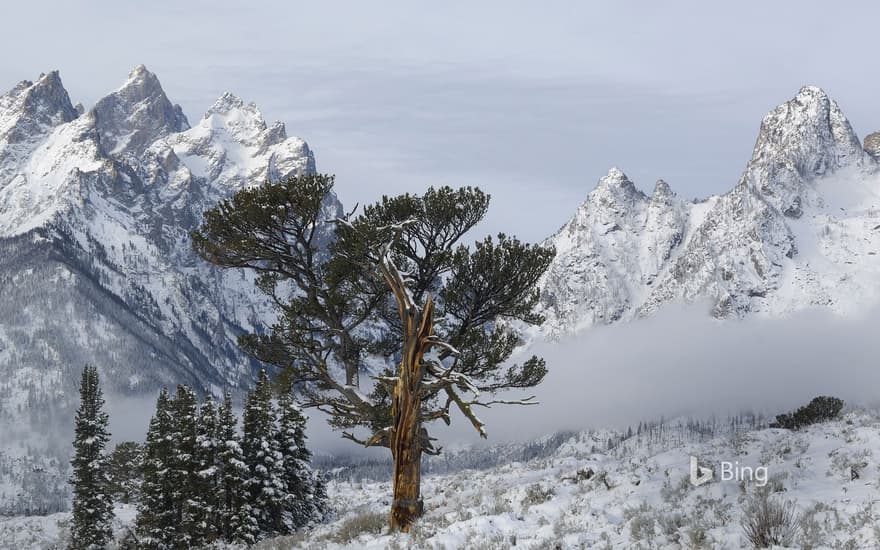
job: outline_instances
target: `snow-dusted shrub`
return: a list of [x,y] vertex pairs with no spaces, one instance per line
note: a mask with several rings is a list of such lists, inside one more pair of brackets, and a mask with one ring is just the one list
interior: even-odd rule
[[744,510],[742,525],[745,535],[754,548],[769,548],[775,545],[790,546],[793,542],[800,528],[798,515],[795,508],[795,503],[791,501],[779,502],[771,499],[768,493],[763,491],[756,494]]
[[800,523],[801,527],[799,536],[797,540],[798,546],[804,550],[810,550],[821,547],[825,545],[824,534],[822,526],[816,517],[817,510],[814,508],[805,512],[802,517]]
[[529,486],[526,490],[526,494],[522,500],[522,504],[525,509],[535,505],[544,503],[552,498],[556,494],[553,488],[549,486],[545,487],[538,483],[536,483]]
[[859,506],[855,513],[850,516],[849,522],[853,530],[858,530],[868,525],[874,524],[875,516],[872,502],[866,502]]
[[845,481],[851,481],[860,478],[864,470],[869,464],[868,460],[871,456],[871,452],[867,449],[862,449],[858,451],[849,451],[845,449],[838,449],[828,454],[831,458],[829,476],[834,475],[840,476]]
[[680,540],[680,530],[686,525],[684,515],[679,512],[673,512],[669,514],[664,514],[659,517],[659,524],[661,532],[669,538],[673,542],[678,543]]
[[690,482],[688,477],[685,476],[680,478],[677,483],[673,483],[670,479],[666,479],[663,486],[661,489],[661,497],[666,504],[676,505],[682,501],[690,490],[691,488]]
[[704,528],[709,529],[726,526],[730,522],[733,508],[733,504],[725,501],[721,498],[713,498],[697,495],[695,506],[692,508],[699,513],[700,525]]
[[463,547],[466,548],[478,548],[488,550],[508,550],[511,546],[511,538],[500,533],[488,534],[480,529],[471,529],[467,531],[467,538]]
[[388,524],[388,518],[387,514],[373,511],[365,511],[349,518],[340,523],[336,532],[332,535],[331,539],[335,542],[343,544],[353,540],[363,534],[379,535]]
[[625,520],[630,522],[630,539],[635,542],[647,539],[651,539],[655,535],[656,513],[644,500],[638,507],[629,508],[625,509],[623,515]]
[[688,548],[699,549],[709,548],[710,541],[706,531],[703,527],[696,525],[687,530],[687,534]]
[[773,428],[783,428],[792,430],[796,430],[817,423],[830,420],[836,417],[839,413],[843,406],[843,400],[833,397],[821,396],[815,398],[808,404],[791,413],[781,414],[776,416],[776,421],[769,426]]
[[490,515],[501,515],[512,512],[511,503],[505,495],[504,489],[500,488],[493,489],[493,493],[489,511]]

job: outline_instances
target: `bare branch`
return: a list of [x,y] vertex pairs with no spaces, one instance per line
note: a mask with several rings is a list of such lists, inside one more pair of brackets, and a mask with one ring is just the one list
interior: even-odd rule
[[430,345],[434,347],[438,347],[443,349],[453,356],[458,356],[461,354],[459,350],[447,342],[446,342],[441,339],[436,335],[432,335],[425,339]]
[[520,400],[494,400],[486,402],[474,401],[470,403],[473,406],[481,406],[489,409],[492,405],[500,404],[509,405],[536,405],[541,403],[537,401],[535,396],[530,396]]

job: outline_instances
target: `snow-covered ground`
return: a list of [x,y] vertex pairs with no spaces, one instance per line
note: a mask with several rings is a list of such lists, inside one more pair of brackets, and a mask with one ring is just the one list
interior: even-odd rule
[[[552,457],[524,464],[516,463],[481,472],[467,471],[424,479],[425,516],[410,535],[391,535],[379,528],[388,504],[389,483],[333,484],[332,493],[341,515],[337,521],[321,526],[289,546],[279,541],[278,548],[523,548],[749,548],[741,523],[744,509],[759,491],[770,491],[772,500],[793,500],[804,519],[794,547],[867,549],[880,547],[880,528],[875,528],[880,494],[880,415],[861,411],[848,413],[842,420],[813,426],[799,433],[778,429],[740,430],[717,426],[712,437],[704,425],[698,429],[677,422],[654,427],[608,448],[609,432],[581,433],[559,448]],[[751,481],[720,480],[722,460],[738,466],[767,466],[768,479],[763,488],[757,474]],[[689,475],[690,456],[698,457],[700,465],[714,467],[715,480],[699,487],[691,486]],[[372,533],[356,533],[359,526],[373,529]],[[860,477],[851,480],[853,467]]]
[[[51,550],[66,548],[70,513],[57,513],[44,516],[21,516],[9,518],[0,518],[0,549],[29,550]],[[117,539],[121,539],[133,524],[136,514],[135,506],[122,504],[115,507],[116,518],[113,525],[114,534]]]
[[[263,541],[257,549],[365,549],[422,548],[427,549],[490,548],[749,548],[742,526],[744,511],[759,492],[766,491],[775,502],[793,501],[801,518],[800,529],[791,547],[867,549],[880,547],[880,455],[880,411],[853,410],[837,420],[794,432],[778,429],[752,428],[752,419],[691,423],[683,420],[652,424],[630,435],[607,431],[579,432],[547,456],[524,463],[512,462],[484,470],[465,470],[447,474],[426,476],[423,481],[426,514],[409,534],[389,534],[385,526],[390,490],[388,482],[334,480],[328,487],[337,518],[299,535]],[[16,518],[0,522],[0,548],[52,548],[64,534],[65,513],[41,518]],[[766,485],[759,471],[752,480],[722,480],[722,460],[738,467],[767,467]],[[696,488],[689,481],[690,456],[696,456],[701,466],[714,468],[714,480]],[[134,512],[128,507],[120,509],[120,526],[131,521]]]

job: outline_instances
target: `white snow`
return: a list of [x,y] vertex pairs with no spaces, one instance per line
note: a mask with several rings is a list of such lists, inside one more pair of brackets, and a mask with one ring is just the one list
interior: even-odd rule
[[[877,411],[856,409],[833,421],[815,425],[798,432],[779,429],[748,429],[750,418],[705,421],[697,425],[684,419],[646,424],[641,433],[626,434],[607,430],[579,432],[545,458],[503,464],[484,470],[469,470],[423,477],[422,490],[426,513],[409,534],[391,534],[385,526],[391,491],[388,481],[331,481],[328,488],[336,519],[293,536],[263,541],[255,549],[400,549],[615,548],[677,549],[697,547],[734,550],[749,547],[741,526],[747,504],[761,491],[767,491],[774,502],[793,501],[802,522],[792,548],[877,548],[880,532],[875,527],[880,514],[880,415]],[[41,518],[27,517],[0,521],[0,548],[19,548],[25,543],[39,549],[63,542],[66,513]],[[689,481],[690,456],[697,456],[699,464],[715,469],[713,481],[695,488]],[[722,460],[738,469],[766,467],[766,474],[722,480]],[[117,534],[134,521],[132,507],[117,508]]]

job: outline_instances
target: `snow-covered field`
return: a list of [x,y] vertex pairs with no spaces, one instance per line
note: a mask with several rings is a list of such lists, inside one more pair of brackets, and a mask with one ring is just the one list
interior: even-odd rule
[[[778,429],[738,430],[725,426],[715,430],[721,435],[706,436],[677,422],[645,431],[607,449],[608,432],[581,433],[562,446],[552,457],[525,464],[516,463],[481,472],[466,471],[446,476],[428,477],[424,483],[426,514],[410,535],[392,535],[377,529],[387,507],[388,483],[335,484],[332,491],[337,508],[344,511],[336,522],[321,526],[291,546],[279,543],[276,548],[510,548],[749,548],[741,524],[744,509],[758,491],[770,491],[772,499],[795,501],[803,519],[795,548],[880,548],[880,527],[875,528],[880,492],[880,419],[877,413],[850,412],[843,420],[817,425],[798,433]],[[769,479],[763,488],[759,480],[721,481],[720,461],[753,467],[766,466]],[[689,458],[696,455],[701,465],[714,466],[716,480],[696,488],[689,481]],[[374,528],[372,533],[356,533],[358,526]],[[860,477],[852,480],[852,467]]]
[[[688,548],[737,549],[750,547],[742,529],[743,512],[761,491],[769,492],[771,501],[793,501],[802,521],[791,547],[866,549],[880,546],[880,411],[855,410],[832,422],[815,425],[796,433],[779,429],[751,429],[751,418],[695,423],[677,420],[643,427],[630,436],[610,431],[579,432],[550,455],[525,463],[514,462],[487,469],[426,476],[423,481],[426,514],[409,534],[389,534],[385,525],[390,489],[388,482],[334,480],[329,488],[337,519],[295,536],[263,541],[257,549],[364,549],[407,548],[442,549],[475,548]],[[18,518],[0,521],[0,548],[52,548],[63,536],[66,513],[40,518]],[[767,466],[767,480],[763,488],[760,474],[751,480],[722,480],[721,461],[744,467]],[[689,481],[690,456],[698,457],[700,465],[714,468],[715,480],[695,488]],[[120,508],[119,529],[133,519],[132,508]]]

